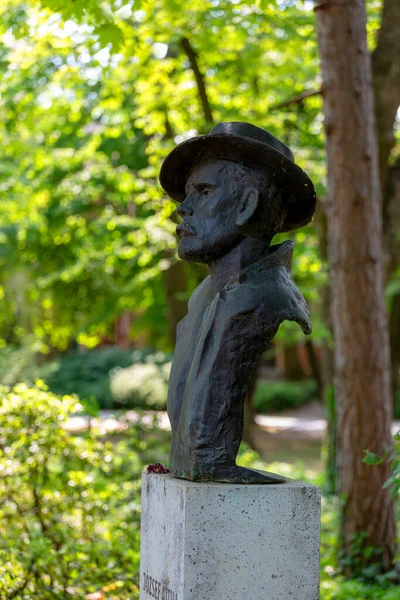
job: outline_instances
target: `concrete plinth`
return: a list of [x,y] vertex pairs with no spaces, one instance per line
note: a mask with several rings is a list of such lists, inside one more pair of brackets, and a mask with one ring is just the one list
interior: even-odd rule
[[320,489],[316,487],[296,481],[273,485],[240,485],[209,483],[195,483],[173,478],[168,475],[143,473],[142,503],[140,600],[155,598],[159,600],[319,600],[319,588]]

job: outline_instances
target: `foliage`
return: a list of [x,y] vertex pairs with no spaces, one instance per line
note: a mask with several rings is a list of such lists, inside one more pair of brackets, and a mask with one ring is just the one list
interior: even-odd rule
[[[339,499],[331,496],[322,498],[321,548],[321,600],[398,600],[398,589],[396,573],[380,574],[378,567],[375,572],[366,568],[359,578],[345,579],[341,574],[341,569],[345,566],[337,561],[337,534],[339,514]],[[359,558],[359,554],[355,548],[354,558]],[[371,551],[365,547],[363,551]],[[358,540],[359,545],[363,540]]]
[[400,431],[395,435],[393,446],[387,450],[384,456],[379,457],[374,453],[370,451],[366,451],[363,461],[371,466],[378,465],[387,460],[391,463],[393,473],[384,486],[390,487],[390,491],[393,496],[396,496],[400,491]]
[[[134,315],[131,337],[146,333],[148,343],[167,349],[169,343],[164,272],[177,259],[170,250],[176,246],[170,216],[175,206],[164,197],[156,181],[161,160],[175,142],[209,130],[213,123],[206,119],[193,70],[181,40],[189,39],[203,75],[213,120],[247,120],[267,128],[293,147],[298,163],[309,171],[321,195],[324,191],[324,159],[321,100],[318,95],[280,109],[275,106],[302,91],[319,87],[317,48],[312,7],[309,2],[230,2],[206,3],[196,0],[188,11],[179,10],[179,4],[165,0],[147,0],[143,2],[76,2],[6,0],[0,9],[3,36],[0,45],[0,77],[2,156],[0,195],[0,297],[5,305],[0,317],[0,343],[18,343],[29,332],[40,341],[42,351],[65,350],[76,341],[91,348],[105,338],[112,340],[115,321],[127,310]],[[297,245],[293,266],[296,280],[313,307],[315,337],[326,335],[318,320],[319,302],[317,285],[327,279],[313,226],[294,235]],[[196,282],[196,277],[188,277],[189,290]]]
[[300,382],[284,381],[260,381],[258,382],[254,396],[253,404],[256,411],[263,414],[268,414],[282,411],[300,406],[309,402],[317,397],[317,387],[314,380],[305,380]]
[[37,360],[38,351],[37,344],[31,340],[25,338],[20,346],[15,346],[9,345],[0,349],[0,380],[1,384],[11,387],[22,382],[32,384],[37,378],[45,378],[51,371],[53,365],[46,363],[39,366]]
[[[132,316],[131,338],[165,350],[170,348],[167,303],[171,293],[163,276],[176,260],[172,204],[156,183],[161,160],[175,143],[208,130],[219,120],[246,120],[266,128],[292,147],[298,163],[310,173],[320,198],[325,194],[325,164],[320,95],[314,95],[301,102],[284,103],[299,93],[321,87],[312,2],[300,0],[214,0],[208,3],[194,0],[187,11],[175,0],[104,1],[6,0],[0,5],[0,133],[2,140],[0,167],[0,349],[0,378],[8,385],[44,377],[58,394],[77,392],[83,400],[99,399],[103,406],[112,406],[110,371],[115,392],[126,405],[154,402],[161,407],[165,393],[166,360],[132,359],[131,352],[100,350],[82,355],[78,351],[43,364],[44,360],[79,344],[90,348],[115,341],[115,325],[125,312]],[[139,473],[144,463],[165,461],[165,434],[154,429],[131,429],[112,446],[93,431],[74,439],[61,426],[77,400],[58,398],[45,389],[20,387],[5,394],[0,414],[0,597],[42,600],[72,596],[83,598],[89,592],[101,590],[107,597],[124,600],[137,598]],[[393,600],[399,595],[385,580],[378,586],[340,579],[334,557],[336,506],[324,503],[322,599]],[[329,335],[321,323],[319,288],[326,283],[326,269],[313,224],[295,234],[294,277],[312,307],[315,340]],[[300,404],[313,394],[307,387],[274,390],[270,383],[258,390],[259,411]],[[211,117],[207,119],[192,66],[182,41],[189,39],[204,79]],[[381,1],[368,0],[370,45],[374,43]],[[288,322],[277,335],[292,344],[301,333],[298,327]],[[200,276],[191,268],[183,297],[187,298]],[[258,457],[244,449],[241,462],[260,466]],[[299,477],[311,475],[296,468],[287,473]],[[395,487],[398,480],[398,461],[394,460]]]
[[101,408],[112,408],[114,403],[110,385],[110,372],[118,367],[128,367],[135,361],[141,362],[149,353],[148,351],[132,351],[116,347],[108,347],[101,349],[94,349],[83,353],[77,350],[64,355],[55,361],[50,375],[46,379],[46,383],[55,394],[76,394],[82,401],[93,397]]
[[[164,407],[167,381],[167,371],[162,367],[169,360],[169,356],[162,352],[155,352],[149,349],[130,351],[115,347],[92,350],[84,353],[76,351],[67,354],[59,358],[46,382],[54,393],[61,394],[75,394],[82,400],[93,398],[101,408],[111,408],[120,407],[120,403],[130,407]],[[148,389],[141,389],[141,385],[146,386],[146,378],[140,375],[147,368],[152,370]],[[151,398],[153,393],[158,395]]]
[[134,437],[129,446],[114,452],[109,442],[98,439],[92,431],[87,437],[72,437],[65,432],[63,426],[69,414],[79,407],[72,397],[57,398],[42,385],[33,389],[20,385],[4,394],[0,410],[0,510],[1,522],[0,551],[6,562],[12,565],[12,577],[3,577],[0,581],[1,598],[59,598],[69,596],[84,597],[85,593],[97,591],[99,582],[112,593],[114,598],[136,597],[137,587],[134,583],[138,557],[139,506],[138,501],[138,477],[142,466],[135,448]]
[[115,402],[120,404],[127,408],[141,408],[166,409],[168,385],[168,381],[171,363],[161,363],[156,361],[151,357],[146,362],[138,364],[122,369],[115,369],[111,376],[110,388]]
[[[147,463],[166,462],[168,438],[165,432],[156,429],[130,428],[116,440],[106,440],[91,429],[85,436],[74,437],[65,430],[64,425],[71,412],[79,409],[74,398],[57,397],[40,384],[34,388],[19,386],[12,391],[4,389],[0,412],[0,597],[6,600],[42,600],[67,597],[84,599],[87,594],[97,592],[106,600],[138,600],[140,473]],[[398,600],[398,589],[386,580],[376,586],[359,580],[344,581],[338,574],[336,559],[337,501],[323,498],[322,523],[322,571],[321,600]],[[286,476],[306,480],[319,485],[323,484],[321,475],[299,464],[271,464],[269,468]],[[242,445],[238,462],[245,466],[265,469],[265,465],[255,452]]]

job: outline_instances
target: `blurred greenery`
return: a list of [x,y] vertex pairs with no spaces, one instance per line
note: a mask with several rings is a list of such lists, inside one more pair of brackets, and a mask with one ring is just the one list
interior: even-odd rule
[[167,404],[168,381],[171,364],[166,362],[162,363],[158,363],[151,358],[151,362],[139,363],[124,369],[117,369],[112,373],[110,386],[115,402],[127,408],[142,408],[161,409],[166,410]]
[[299,382],[285,381],[259,381],[253,398],[253,405],[255,410],[260,413],[266,414],[285,411],[284,410],[298,407],[318,398],[318,392],[315,380],[304,380]]
[[[37,378],[41,378],[53,393],[63,395],[75,394],[83,402],[92,401],[102,409],[131,408],[166,409],[168,382],[171,354],[148,348],[137,350],[132,350],[111,346],[84,351],[73,351],[61,355],[56,359],[37,364],[36,356],[31,347],[14,348],[10,347],[0,349],[0,374],[3,385],[12,386],[22,381],[28,384],[34,383]],[[280,412],[306,404],[318,397],[317,383],[312,379],[295,382],[291,381],[260,380],[257,385],[253,400],[254,410],[264,414]]]
[[42,379],[53,393],[63,395],[75,394],[84,403],[91,401],[101,409],[122,408],[166,408],[167,388],[171,354],[147,348],[131,350],[113,346],[88,350],[84,352],[76,350],[62,355],[55,359],[38,363],[34,349],[29,346],[14,348],[8,346],[0,350],[0,377],[4,385],[12,386],[20,382],[31,384],[38,378]]
[[[76,398],[55,396],[40,381],[35,387],[20,385],[11,390],[3,387],[0,415],[0,597],[5,599],[40,600],[71,597],[83,599],[96,591],[103,599],[122,600],[138,600],[139,559],[140,473],[146,464],[167,461],[169,435],[153,426],[146,429],[139,423],[115,437],[102,436],[93,428],[78,436],[70,434],[65,427],[68,417],[82,409]],[[337,523],[337,499],[324,496],[322,518],[321,574],[321,600],[398,600],[398,588],[390,586],[390,577],[382,577],[378,585],[368,583],[368,574],[357,580],[344,581],[339,574],[335,556]],[[268,465],[269,469],[287,476],[323,485],[322,474],[305,468],[301,462],[293,465],[275,463]],[[258,455],[243,444],[240,451],[239,464],[256,468],[267,468]]]
[[[166,390],[168,371],[164,366],[170,359],[170,355],[146,349],[132,351],[116,347],[89,350],[83,354],[77,350],[61,356],[52,363],[51,369],[46,365],[48,375],[43,377],[51,390],[58,394],[76,394],[80,399],[85,400],[92,398],[97,402],[100,408],[121,408],[121,404],[127,407],[151,407],[166,408]],[[153,398],[149,397],[154,394]]]
[[[113,1],[103,3],[6,0],[0,9],[0,67],[1,151],[0,220],[0,295],[4,308],[0,314],[0,345],[19,344],[27,334],[35,336],[43,353],[68,350],[76,343],[90,347],[115,339],[115,323],[124,312],[132,313],[131,340],[145,334],[147,344],[171,349],[168,331],[168,293],[178,294],[165,288],[165,273],[175,262],[174,224],[169,217],[176,206],[164,196],[156,180],[161,160],[177,141],[209,130],[213,123],[206,122],[190,63],[181,42],[186,37],[191,42],[204,75],[214,123],[220,120],[247,120],[270,130],[293,148],[298,163],[308,171],[323,196],[325,170],[322,125],[321,98],[317,95],[279,111],[274,106],[306,89],[319,88],[319,76],[313,12],[308,2],[251,3],[226,1],[206,3],[196,0],[189,10],[181,12],[173,1],[152,0],[140,3]],[[314,336],[317,340],[327,335],[319,316],[318,285],[323,285],[327,278],[312,225],[293,235],[297,244],[293,265],[295,278],[313,308]],[[197,270],[189,269],[183,294],[186,299],[198,280]],[[281,335],[298,338],[300,332],[288,325]]]
[[[175,144],[194,135],[205,133],[218,121],[244,120],[268,129],[293,149],[297,163],[310,174],[321,200],[325,194],[325,161],[321,98],[318,92],[301,101],[287,102],[305,91],[317,91],[321,88],[313,8],[310,0],[228,0],[194,1],[184,6],[176,0],[73,0],[4,0],[0,6],[0,303],[0,381],[4,387],[0,409],[0,598],[21,600],[74,597],[83,598],[95,591],[112,600],[138,599],[140,472],[147,463],[167,460],[168,433],[139,422],[114,437],[100,436],[93,427],[79,437],[69,434],[63,426],[72,411],[95,415],[100,407],[164,408],[177,305],[186,301],[205,273],[199,266],[179,266],[175,251],[174,203],[164,196],[157,179],[161,161]],[[337,500],[324,497],[322,548],[322,600],[399,600],[399,592],[386,577],[373,586],[367,573],[359,580],[342,580],[336,558]],[[332,343],[322,318],[321,291],[327,284],[327,267],[314,224],[290,235],[296,242],[292,273],[310,306],[313,318],[313,344]],[[259,412],[295,407],[315,397],[316,383],[306,381],[298,383],[259,383],[254,399]],[[323,477],[299,465],[268,465],[272,470],[322,485]],[[367,0],[369,43],[373,47],[382,4],[381,0]],[[203,76],[210,115],[206,110],[184,41],[188,40]],[[281,344],[295,344],[302,336],[298,327],[286,322],[277,334]],[[254,452],[243,446],[240,460],[244,464],[266,468]],[[400,270],[396,271],[387,288],[389,301],[400,288]],[[394,483],[398,482],[398,454],[393,453]],[[39,377],[48,387],[34,384]],[[400,394],[396,405],[400,417]]]
[[390,493],[395,497],[400,491],[400,430],[394,437],[394,442],[392,447],[388,449],[384,456],[378,456],[374,453],[370,451],[366,451],[364,458],[364,463],[371,465],[376,465],[381,464],[384,460],[388,459],[391,463],[393,474],[387,481],[385,485],[390,488]]
[[0,569],[0,598],[64,598],[68,596],[83,598],[86,593],[102,587],[113,593],[115,598],[136,597],[137,587],[133,581],[138,569],[139,545],[140,490],[139,479],[142,463],[138,452],[141,445],[140,438],[133,435],[113,446],[109,441],[100,439],[92,429],[86,436],[74,437],[66,432],[63,426],[69,414],[81,408],[72,397],[59,398],[47,391],[43,384],[35,388],[19,385],[11,391],[4,390],[0,411],[0,527],[1,531],[0,552],[7,569]]

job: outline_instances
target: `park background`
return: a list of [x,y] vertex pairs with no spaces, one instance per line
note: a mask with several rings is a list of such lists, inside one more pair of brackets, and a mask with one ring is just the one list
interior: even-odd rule
[[[337,486],[338,425],[334,379],[334,340],[330,304],[327,201],[327,175],[321,75],[314,4],[308,0],[212,0],[76,1],[46,0],[4,0],[1,6],[0,69],[0,304],[0,598],[26,599],[67,598],[129,600],[138,599],[139,565],[140,475],[147,463],[168,463],[169,430],[165,415],[168,375],[178,321],[185,315],[190,294],[207,273],[202,265],[188,265],[176,260],[175,204],[164,195],[156,180],[162,159],[179,141],[207,132],[220,121],[247,121],[269,130],[292,149],[297,162],[315,183],[319,203],[313,223],[291,234],[277,236],[274,241],[295,240],[292,274],[310,307],[314,333],[305,341],[295,324],[285,323],[260,362],[247,399],[245,437],[240,453],[241,464],[264,468],[323,487],[321,558],[321,599],[326,600],[399,600],[398,573],[362,527],[344,542],[345,524],[357,529],[357,514],[343,518],[344,498]],[[396,0],[383,1],[367,0],[367,39],[373,58],[373,92],[375,96],[382,191],[384,301],[388,315],[392,366],[391,416],[400,420],[400,283],[398,229],[400,214],[400,135],[396,112],[400,102],[400,16]],[[386,491],[394,498],[399,487],[399,459],[394,446],[380,453],[380,414],[370,408],[384,403],[383,394],[363,401],[371,443],[356,460],[372,473],[389,461],[394,472]],[[371,483],[369,510],[377,528],[385,528],[385,512],[372,501],[375,493]],[[361,365],[369,346],[353,339]],[[352,297],[355,312],[364,297]],[[347,431],[347,444],[357,443]],[[336,51],[346,57],[345,45]]]

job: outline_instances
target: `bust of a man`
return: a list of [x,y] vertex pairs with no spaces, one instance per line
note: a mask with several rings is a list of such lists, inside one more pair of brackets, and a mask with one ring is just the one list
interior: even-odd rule
[[258,360],[284,320],[297,321],[306,335],[312,331],[307,305],[290,275],[293,242],[289,241],[271,247],[271,241],[276,233],[295,229],[310,222],[315,209],[315,191],[310,179],[295,163],[291,150],[266,131],[247,123],[220,123],[209,134],[190,139],[177,146],[164,161],[160,175],[161,184],[169,196],[180,203],[177,211],[183,222],[176,228],[180,240],[178,250],[180,259],[208,264],[210,274],[196,289],[189,301],[188,314],[178,325],[176,345],[169,384],[168,411],[172,429],[172,442],[169,468],[172,476],[195,481],[214,481],[240,483],[275,483],[282,478],[237,466],[235,462],[243,431],[244,403],[250,378]]

